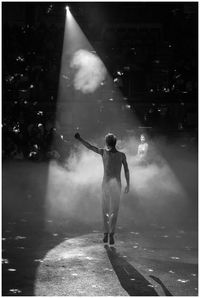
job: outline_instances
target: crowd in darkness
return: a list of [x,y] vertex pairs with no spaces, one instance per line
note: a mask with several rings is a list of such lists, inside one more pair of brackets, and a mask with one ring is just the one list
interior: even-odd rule
[[[64,28],[53,25],[47,26],[44,23],[37,26],[25,25],[9,25],[4,22],[2,30],[2,68],[3,66],[2,95],[3,99],[2,104],[3,111],[2,116],[2,153],[4,159],[12,158],[21,159],[44,160],[55,158],[62,161],[66,157],[65,145],[65,141],[59,132],[58,127],[55,122],[56,101],[58,85]],[[152,112],[142,116],[144,119],[149,117]]]
[[3,102],[2,125],[2,150],[3,158],[9,158],[42,160],[54,157],[58,159],[62,158],[61,154],[57,149],[62,147],[63,140],[61,135],[57,133],[55,126],[55,114],[56,96],[59,74],[59,64],[62,46],[62,42],[63,34],[62,29],[57,29],[56,26],[47,27],[41,24],[38,27],[22,26],[15,25],[11,26],[4,24],[2,35],[3,57],[2,61],[3,71]]

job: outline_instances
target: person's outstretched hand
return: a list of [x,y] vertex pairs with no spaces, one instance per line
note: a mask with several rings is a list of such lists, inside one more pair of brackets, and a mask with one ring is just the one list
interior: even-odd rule
[[129,187],[128,184],[125,188],[125,191],[123,192],[128,193],[129,191]]
[[77,139],[80,139],[80,135],[81,134],[77,133],[73,136]]

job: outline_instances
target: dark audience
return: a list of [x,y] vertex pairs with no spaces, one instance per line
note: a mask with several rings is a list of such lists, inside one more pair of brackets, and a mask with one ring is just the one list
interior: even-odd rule
[[[41,24],[37,27],[26,25],[27,26],[8,25],[4,24],[2,32],[2,65],[3,69],[2,92],[2,153],[3,159],[28,159],[36,161],[40,161],[52,159],[62,160],[66,157],[65,142],[62,136],[56,126],[55,121],[56,102],[60,65],[64,28],[59,28],[54,25],[48,26]],[[171,123],[168,107],[151,106],[148,111],[138,112],[138,118],[143,121],[146,126],[154,125],[166,127],[166,123]],[[186,115],[182,114],[182,119],[186,119]]]

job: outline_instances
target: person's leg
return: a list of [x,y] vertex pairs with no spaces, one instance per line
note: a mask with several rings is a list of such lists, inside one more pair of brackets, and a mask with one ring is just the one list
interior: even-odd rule
[[120,201],[121,189],[120,185],[116,183],[114,186],[114,189],[112,189],[111,198],[110,218],[110,244],[114,244],[114,235],[116,227],[117,220],[118,216],[119,208]]
[[105,185],[103,185],[102,192],[102,207],[103,219],[104,231],[104,235],[103,242],[108,242],[109,226],[109,215],[110,199],[110,195],[108,189],[109,188]]
[[119,209],[120,195],[116,198],[116,197],[112,199],[111,215],[110,216],[110,233],[113,233],[114,235],[116,226],[118,214]]

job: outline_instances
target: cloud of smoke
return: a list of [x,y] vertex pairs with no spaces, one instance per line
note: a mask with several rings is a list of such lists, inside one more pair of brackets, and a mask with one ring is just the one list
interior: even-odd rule
[[[135,221],[140,223],[150,221],[172,223],[180,221],[186,216],[189,196],[188,197],[183,185],[182,185],[168,162],[164,159],[156,148],[164,146],[167,145],[162,141],[157,139],[156,143],[149,143],[149,151],[150,163],[146,166],[141,166],[138,161],[137,152],[138,140],[133,137],[124,140],[122,146],[122,150],[126,153],[129,165],[131,176],[131,183],[132,189],[127,199],[127,205],[124,206],[124,213],[129,215],[131,217],[135,217]],[[171,158],[170,153],[170,149],[173,153],[172,144],[168,152],[168,157]],[[179,161],[176,167],[181,168],[182,161]]]
[[[137,159],[137,152],[138,140],[133,136],[129,138],[118,141],[119,150],[125,152],[129,166],[131,181],[131,189],[129,194],[122,194],[120,216],[121,220],[129,221],[129,219],[133,219],[138,225],[142,222],[146,224],[150,222],[163,221],[170,223],[181,220],[187,215],[188,197],[183,185],[179,181],[167,162],[161,157],[152,144],[151,147],[152,162],[146,167],[140,166]],[[86,223],[101,222],[101,185],[103,173],[103,168],[101,156],[86,149],[80,144],[79,150],[72,153],[68,160],[65,168],[59,166],[55,163],[50,164],[49,181],[49,185],[47,197],[47,212],[48,216],[60,217],[61,215],[67,217],[69,216]],[[122,181],[124,187],[125,181],[122,168]],[[181,167],[180,162],[178,167]]]
[[85,94],[94,92],[100,85],[101,82],[105,79],[106,73],[106,69],[104,65],[100,59],[94,54],[86,50],[82,49],[81,49],[74,53],[72,60],[70,64],[70,67],[75,70],[74,82],[74,89],[79,90]]
[[101,184],[100,182],[102,178],[103,169],[100,156],[96,156],[93,152],[87,151],[84,149],[77,152],[73,152],[67,161],[65,169],[55,162],[51,162],[49,170],[49,182],[47,198],[47,211],[48,217],[59,218],[68,217],[81,221],[85,223],[98,221],[101,215]]

